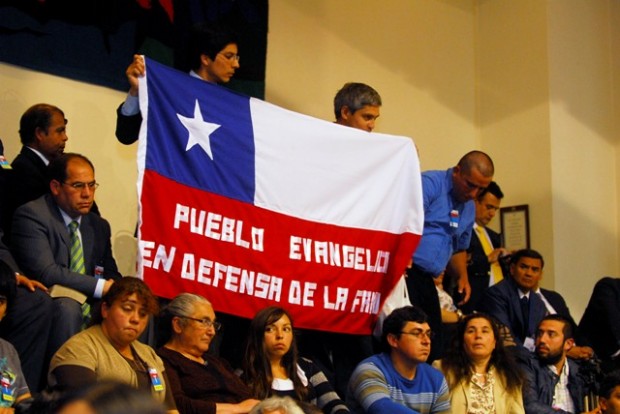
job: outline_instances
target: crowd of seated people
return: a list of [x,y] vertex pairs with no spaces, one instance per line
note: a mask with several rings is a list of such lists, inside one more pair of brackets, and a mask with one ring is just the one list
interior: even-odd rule
[[[438,239],[452,235],[426,232],[406,282],[414,305],[395,309],[383,322],[380,350],[371,356],[370,337],[337,334],[297,336],[292,316],[285,308],[273,306],[257,311],[246,332],[237,332],[221,345],[220,355],[213,354],[212,344],[222,324],[208,299],[193,293],[182,293],[170,301],[160,315],[158,300],[144,282],[134,277],[121,277],[111,252],[110,227],[93,200],[98,185],[93,164],[84,155],[64,153],[68,122],[63,111],[54,105],[36,104],[27,110],[20,121],[20,136],[23,146],[10,172],[0,176],[7,190],[0,206],[0,308],[1,332],[0,347],[0,412],[67,414],[128,413],[355,413],[620,413],[620,349],[620,279],[604,278],[597,283],[579,327],[572,318],[563,298],[557,293],[539,287],[545,261],[534,249],[510,252],[500,247],[498,235],[486,227],[499,207],[502,192],[492,178],[494,167],[489,156],[477,150],[466,154],[453,169],[425,174],[425,229],[449,219],[437,211],[457,205],[461,212],[458,245],[442,253],[441,263],[430,258]],[[240,65],[236,37],[199,26],[193,30],[191,75],[213,83],[227,83]],[[382,104],[378,93],[365,84],[349,83],[338,92],[335,102],[336,123],[371,132]],[[126,73],[132,89],[117,111],[117,139],[126,145],[137,141],[140,120],[137,79],[145,73],[144,59],[136,55]],[[331,366],[335,372],[323,372],[317,362],[299,354],[297,341],[329,338],[325,344],[305,344],[305,348],[327,348],[328,358],[320,366]],[[158,350],[138,340],[154,317],[170,334]],[[459,277],[453,299],[440,284],[445,270]],[[465,282],[466,248],[471,240],[479,244],[469,252],[471,286]],[[445,335],[441,321],[451,324],[452,341]],[[595,367],[600,357],[605,377]],[[236,361],[223,359],[226,350]],[[598,395],[599,404],[586,398]]]

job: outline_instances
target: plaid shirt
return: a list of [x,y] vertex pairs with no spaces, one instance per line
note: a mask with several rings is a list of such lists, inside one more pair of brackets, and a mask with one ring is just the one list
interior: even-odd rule
[[[575,412],[574,404],[568,389],[569,373],[569,364],[565,361],[561,372],[555,385],[553,399],[552,408],[556,409],[560,409],[571,413]],[[558,374],[555,365],[549,365],[548,367],[554,374],[557,378]]]

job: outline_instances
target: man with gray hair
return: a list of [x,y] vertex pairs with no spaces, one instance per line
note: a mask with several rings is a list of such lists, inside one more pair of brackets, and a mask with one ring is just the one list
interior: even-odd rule
[[345,84],[337,93],[334,99],[334,110],[336,119],[336,123],[370,132],[374,129],[376,120],[380,115],[381,98],[377,91],[365,84],[361,83],[350,82]]

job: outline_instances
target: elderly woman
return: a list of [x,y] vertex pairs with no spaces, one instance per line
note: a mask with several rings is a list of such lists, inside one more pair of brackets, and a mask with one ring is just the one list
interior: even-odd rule
[[163,363],[153,349],[137,340],[145,329],[150,315],[155,314],[158,310],[157,300],[148,287],[142,280],[132,277],[125,277],[114,283],[102,300],[100,311],[94,317],[92,326],[70,338],[56,353],[51,360],[49,372],[49,385],[71,390],[102,380],[116,380],[150,392],[156,400],[164,403],[169,413],[177,413],[176,407],[167,383]]
[[171,339],[158,352],[165,364],[175,401],[181,414],[248,413],[260,401],[253,399],[249,388],[236,376],[228,363],[222,359],[206,354],[212,341],[220,327],[210,302],[197,294],[183,293],[174,298],[166,308],[164,316],[171,322]]
[[298,357],[291,316],[281,307],[268,307],[258,312],[252,320],[247,344],[246,357],[244,361],[244,371],[242,377],[251,388],[254,396],[261,399],[274,395],[291,397],[298,401],[310,403],[317,406],[326,414],[336,414],[349,413],[348,409],[329,383],[323,372],[316,367],[310,360]]
[[274,396],[262,401],[251,410],[250,414],[304,414],[304,412],[291,397],[280,397]]
[[467,315],[459,325],[451,347],[441,361],[436,361],[433,365],[444,373],[450,390],[451,406],[451,412],[457,414],[486,414],[491,413],[504,414],[524,414],[524,409],[522,395],[522,386],[523,380],[519,369],[511,354],[506,351],[500,337],[498,324],[489,316],[481,313]]

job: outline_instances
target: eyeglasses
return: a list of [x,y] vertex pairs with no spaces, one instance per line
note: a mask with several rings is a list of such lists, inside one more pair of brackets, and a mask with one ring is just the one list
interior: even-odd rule
[[76,190],[81,191],[85,189],[87,186],[90,190],[94,190],[99,187],[99,183],[95,181],[94,181],[86,183],[84,182],[78,182],[70,183],[62,182],[63,185],[66,185],[71,187]]
[[419,339],[426,337],[431,340],[434,338],[435,334],[436,333],[429,330],[428,331],[418,330],[413,330],[415,331],[407,332],[401,331],[400,333],[402,334],[409,335],[413,336]]
[[183,316],[177,316],[179,317],[195,321],[200,323],[203,327],[207,328],[211,328],[212,327],[215,331],[219,331],[220,330],[222,326],[220,322],[214,321],[213,322],[210,318],[206,318],[200,319],[191,317]]
[[233,60],[238,62],[240,61],[240,57],[238,54],[232,53],[223,53],[221,52],[217,54],[224,56],[223,57],[230,61],[234,61]]

